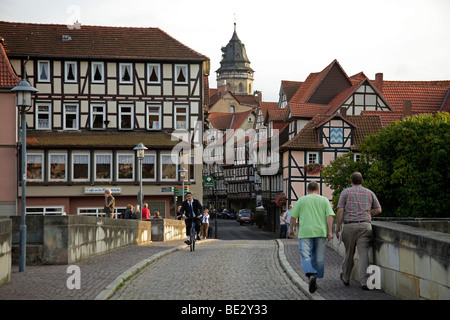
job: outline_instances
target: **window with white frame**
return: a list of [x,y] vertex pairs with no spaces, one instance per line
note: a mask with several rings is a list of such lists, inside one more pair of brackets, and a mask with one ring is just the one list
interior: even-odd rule
[[122,84],[129,84],[133,83],[133,64],[131,63],[120,63],[119,66],[119,82]]
[[188,82],[188,69],[187,65],[183,64],[176,64],[175,67],[174,72],[175,70],[175,84],[187,84]]
[[147,130],[161,130],[161,109],[162,111],[161,105],[155,105],[151,104],[153,105],[147,105]]
[[76,83],[78,78],[77,71],[77,62],[71,61],[65,61],[64,76],[65,74],[65,82],[67,82]]
[[104,72],[105,74],[104,67],[104,63],[102,62],[92,62],[91,65],[91,82],[94,83],[104,83]]
[[156,160],[156,154],[154,153],[145,153],[144,159],[142,161],[142,179],[148,181],[156,181],[156,169],[157,165]]
[[358,162],[361,161],[361,153],[354,153],[353,157],[354,161],[354,162]]
[[[80,215],[90,215],[98,217],[101,217],[105,215],[104,212],[104,208],[102,207],[98,207],[96,208],[77,208],[77,214]],[[116,216],[124,213],[126,209],[126,207],[115,207],[114,214]]]
[[112,171],[112,155],[108,153],[96,153],[95,155],[94,170],[95,180],[98,181],[111,181]]
[[174,128],[177,129],[188,129],[188,107],[185,105],[178,105],[180,106],[175,106],[175,110],[174,121],[175,121]]
[[49,181],[67,181],[67,155],[68,154],[64,153],[51,152],[48,156],[49,158],[48,165]]
[[319,153],[317,152],[307,152],[307,161],[308,165],[310,163],[319,163]]
[[147,83],[152,84],[157,84],[161,83],[160,74],[160,64],[154,64],[150,63],[148,64],[147,65]]
[[37,76],[39,82],[50,82],[50,61],[38,61],[37,66]]
[[86,152],[75,152],[73,153],[72,154],[72,180],[75,181],[88,181],[90,178],[90,169],[89,171],[90,163],[90,153]]
[[178,156],[169,152],[167,153],[161,153],[160,156],[161,161],[160,172],[161,181],[177,181],[178,179]]
[[36,106],[36,122],[35,126],[37,130],[47,130],[51,129],[51,104],[49,103],[37,103]]
[[43,152],[27,152],[27,166],[26,171],[27,177],[27,181],[43,181],[43,174],[44,156]]
[[78,122],[79,114],[79,108],[78,104],[70,104],[68,103],[63,105],[63,118],[64,116],[63,123],[63,129],[66,130],[78,130],[79,128],[79,120]]
[[134,153],[118,153],[117,156],[117,180],[122,181],[134,181]]
[[120,118],[119,125],[119,129],[124,130],[132,130],[134,127],[134,106],[130,104],[120,104],[119,107],[119,120]]
[[27,205],[26,210],[26,214],[29,215],[60,215],[64,212],[64,208],[63,206],[59,207],[52,207],[28,207]]
[[106,110],[106,106],[103,104],[91,104],[91,108],[90,119],[91,119],[90,123],[91,129],[103,129],[105,128]]

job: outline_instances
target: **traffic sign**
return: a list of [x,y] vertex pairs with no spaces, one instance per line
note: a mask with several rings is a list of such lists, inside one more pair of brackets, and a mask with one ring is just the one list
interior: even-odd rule
[[208,175],[204,177],[204,187],[214,187],[214,177],[210,175]]

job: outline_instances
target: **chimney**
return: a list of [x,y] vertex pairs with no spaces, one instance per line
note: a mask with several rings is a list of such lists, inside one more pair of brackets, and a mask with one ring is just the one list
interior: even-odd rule
[[412,116],[412,105],[411,101],[404,101],[403,104],[403,118]]
[[375,76],[375,87],[376,87],[378,91],[382,92],[383,86],[383,73],[376,73]]
[[255,91],[254,94],[258,101],[261,102],[262,102],[262,92],[260,91]]
[[218,92],[219,96],[223,96],[228,90],[229,92],[229,85],[227,84],[225,84],[223,85],[218,88]]

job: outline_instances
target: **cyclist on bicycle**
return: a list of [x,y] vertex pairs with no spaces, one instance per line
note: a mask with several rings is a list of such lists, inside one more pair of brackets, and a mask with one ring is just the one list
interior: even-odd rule
[[192,221],[194,221],[196,234],[197,236],[197,240],[200,240],[199,234],[200,230],[202,213],[203,211],[201,203],[197,199],[193,199],[191,192],[186,192],[186,200],[182,204],[180,212],[185,219],[187,240],[184,242],[190,246],[190,232]]

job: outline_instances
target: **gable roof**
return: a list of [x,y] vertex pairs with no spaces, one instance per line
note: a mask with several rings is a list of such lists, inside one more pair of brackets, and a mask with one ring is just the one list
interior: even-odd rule
[[243,112],[235,113],[229,113],[213,112],[208,115],[208,118],[213,128],[220,130],[233,129],[235,130],[241,128],[244,123],[252,113],[254,114],[253,110]]
[[388,101],[384,97],[380,91],[370,82],[368,78],[364,78],[354,84],[354,85],[338,94],[329,104],[330,108],[328,109],[326,113],[331,114],[335,113],[350,97],[352,95],[364,84],[369,85],[386,105],[390,109],[392,110],[392,108]]
[[18,85],[20,81],[20,79],[16,74],[14,71],[6,54],[2,41],[0,41],[0,87],[6,87],[8,88],[13,87]]
[[[158,28],[117,27],[95,26],[82,25],[78,28],[69,29],[67,25],[23,23],[0,21],[0,34],[5,40],[5,48],[9,57],[31,57],[35,56],[51,58],[64,57],[88,59],[126,59],[167,60],[203,61],[210,59],[188,47]],[[67,40],[63,40],[63,36],[67,36]]]
[[338,95],[344,91],[352,87],[352,83],[336,59],[335,59],[319,73],[310,73],[306,80],[300,85],[295,93],[289,101],[288,106],[293,117],[302,117],[311,118],[317,114],[325,113],[330,108],[326,106]]
[[367,136],[375,133],[382,128],[380,117],[373,115],[367,115],[341,116],[340,115],[332,116],[322,114],[318,114],[293,138],[281,146],[281,151],[292,150],[321,150],[324,146],[318,142],[318,135],[320,127],[335,117],[339,117],[354,127],[354,146],[350,149],[357,149],[357,147],[364,139]]

